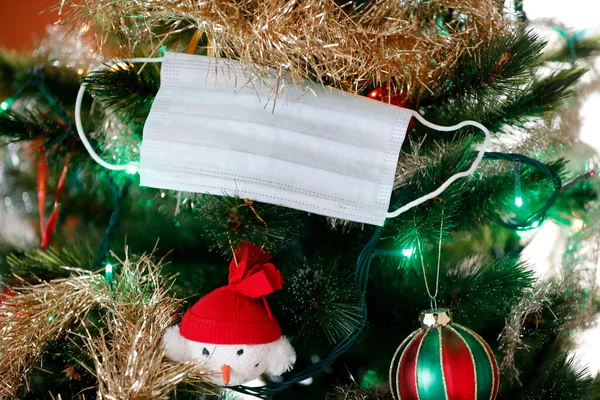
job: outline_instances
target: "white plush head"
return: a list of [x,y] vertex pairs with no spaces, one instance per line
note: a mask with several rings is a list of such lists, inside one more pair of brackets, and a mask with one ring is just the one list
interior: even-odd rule
[[289,370],[295,362],[296,358],[295,352],[288,340],[283,336],[272,343],[251,345],[222,345],[197,342],[186,339],[180,335],[178,325],[168,329],[163,338],[163,346],[168,357],[174,361],[192,361],[204,364],[208,371],[212,373],[209,379],[216,384],[233,386],[240,385],[255,379],[265,373],[275,376],[280,375]]

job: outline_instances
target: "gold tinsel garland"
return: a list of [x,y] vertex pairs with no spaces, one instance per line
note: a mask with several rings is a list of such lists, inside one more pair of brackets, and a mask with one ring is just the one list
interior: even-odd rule
[[245,61],[257,77],[266,76],[269,67],[298,80],[306,79],[319,80],[347,91],[358,92],[365,85],[378,85],[388,81],[397,92],[407,93],[416,97],[425,90],[432,90],[441,76],[449,76],[457,59],[464,53],[487,43],[506,29],[497,0],[439,0],[421,1],[375,0],[362,3],[350,1],[344,3],[331,0],[236,0],[147,0],[143,2],[115,0],[63,0],[60,5],[63,23],[91,26],[100,30],[101,43],[113,37],[125,38],[121,45],[129,52],[139,55],[139,49],[149,45],[151,55],[156,54],[160,46],[185,32],[203,31],[211,55]]
[[[213,393],[212,387],[205,382],[205,374],[200,365],[185,363],[174,363],[165,358],[160,342],[165,329],[175,323],[181,303],[168,295],[169,285],[160,275],[161,263],[156,263],[150,256],[140,256],[133,261],[128,258],[122,262],[119,275],[115,275],[110,286],[103,276],[83,270],[70,269],[74,277],[15,288],[16,295],[4,297],[0,307],[0,399],[14,398],[26,380],[27,373],[41,357],[45,346],[51,341],[63,336],[82,335],[72,331],[78,327],[84,327],[84,351],[88,352],[95,365],[83,367],[96,376],[98,381],[97,399],[168,399],[168,395],[181,382],[193,383],[203,393]],[[93,309],[103,309],[102,323],[99,335],[92,335],[84,324],[85,316]]]
[[74,269],[78,276],[35,285],[18,288],[16,296],[7,296],[0,300],[0,378],[0,399],[9,399],[15,397],[19,388],[24,382],[24,378],[40,357],[46,344],[60,337],[102,300],[96,296],[103,290],[98,290],[97,285],[103,285],[98,276]]

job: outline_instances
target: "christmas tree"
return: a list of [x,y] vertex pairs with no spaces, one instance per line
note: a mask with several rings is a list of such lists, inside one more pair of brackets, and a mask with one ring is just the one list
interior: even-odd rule
[[[580,81],[600,46],[599,37],[568,34],[564,47],[551,49],[530,27],[521,2],[432,0],[403,2],[387,0],[146,1],[86,0],[58,4],[60,18],[33,54],[0,52],[0,289],[0,399],[77,398],[130,399],[286,398],[291,399],[593,399],[598,386],[584,365],[571,355],[573,334],[590,326],[598,314],[595,279],[600,239],[597,229],[600,219],[593,156],[573,155],[582,147],[573,110],[594,85]],[[543,278],[521,253],[545,221],[553,221],[568,233],[553,276]]]

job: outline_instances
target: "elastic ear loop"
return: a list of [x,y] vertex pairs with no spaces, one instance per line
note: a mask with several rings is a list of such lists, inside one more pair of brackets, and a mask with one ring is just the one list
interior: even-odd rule
[[415,118],[424,125],[432,129],[445,132],[454,131],[467,126],[473,126],[485,133],[485,138],[475,160],[467,171],[460,172],[452,176],[448,179],[436,190],[412,201],[396,210],[386,214],[386,218],[394,218],[407,211],[427,201],[435,198],[447,189],[452,183],[461,178],[469,176],[473,174],[480,164],[489,145],[491,134],[489,130],[483,125],[478,122],[469,120],[463,121],[458,124],[450,126],[441,126],[428,121],[417,112],[413,111],[412,113]]
[[[94,161],[106,169],[117,171],[128,171],[135,170],[136,173],[139,169],[139,163],[135,162],[130,162],[126,164],[112,164],[105,161],[95,152],[88,139],[82,125],[81,112],[82,103],[87,85],[84,80],[79,89],[75,105],[75,122],[78,135],[85,148]],[[94,69],[91,73],[111,68],[113,65],[117,65],[123,63],[155,63],[162,62],[164,58],[133,58],[131,59],[123,59],[113,63],[102,65]]]

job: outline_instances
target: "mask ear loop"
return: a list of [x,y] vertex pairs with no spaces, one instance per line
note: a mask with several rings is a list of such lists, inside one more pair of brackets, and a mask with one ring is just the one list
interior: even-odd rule
[[430,193],[412,201],[396,210],[386,214],[386,218],[394,218],[407,211],[427,201],[437,197],[449,187],[452,183],[461,178],[469,176],[473,174],[480,164],[489,145],[491,134],[487,128],[478,122],[467,120],[452,126],[441,126],[428,121],[417,112],[413,111],[412,113],[415,118],[424,125],[432,129],[445,132],[457,130],[466,126],[473,126],[485,133],[485,138],[476,158],[470,168],[466,171],[459,172],[448,179],[436,190]]
[[[105,161],[95,152],[89,141],[83,128],[81,113],[82,102],[87,85],[84,81],[81,85],[76,99],[75,108],[75,122],[78,135],[85,148],[94,161],[106,169],[117,171],[129,171],[134,170],[136,173],[139,169],[139,163],[135,162],[130,162],[126,164],[112,164]],[[162,62],[163,58],[134,58],[130,59],[123,59],[111,64],[106,64],[98,67],[91,71],[92,73],[110,68],[114,65],[117,65],[123,63],[155,63]]]

